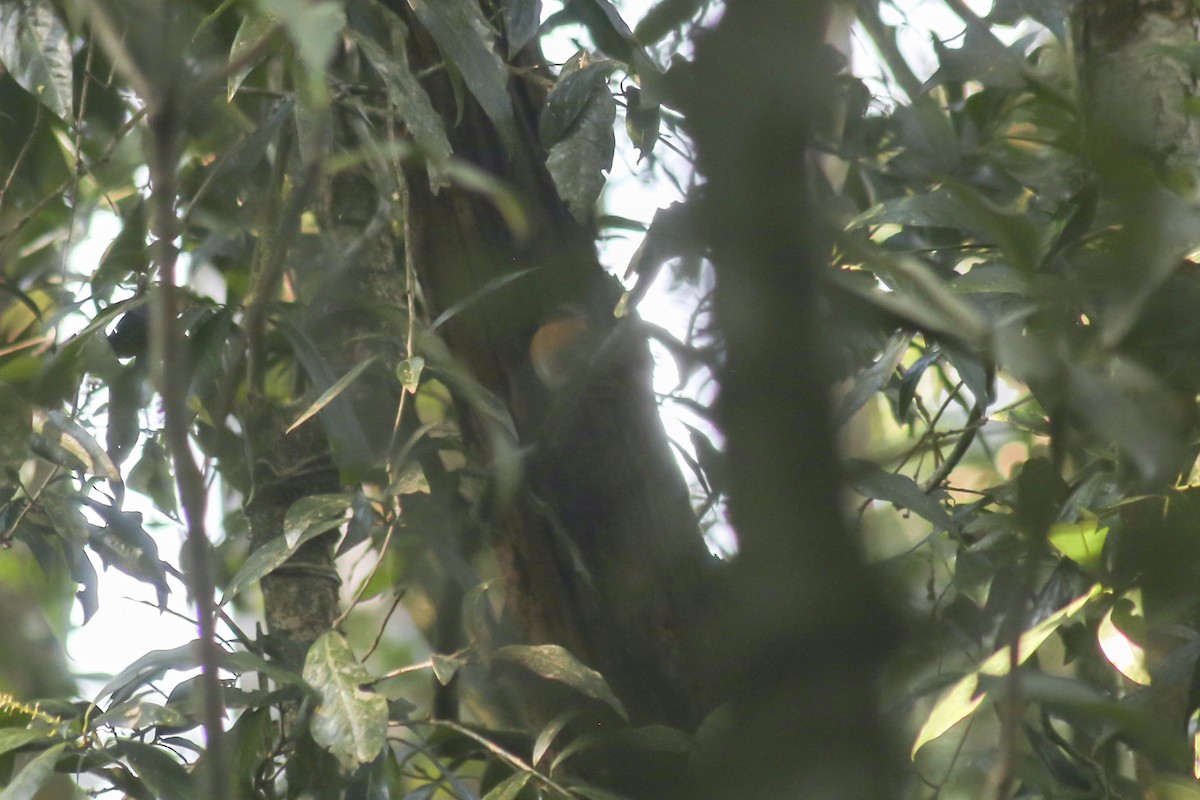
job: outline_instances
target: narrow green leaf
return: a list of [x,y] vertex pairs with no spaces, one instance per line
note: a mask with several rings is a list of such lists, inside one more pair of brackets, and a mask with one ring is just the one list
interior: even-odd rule
[[[247,13],[238,29],[231,47],[229,59],[232,62],[242,58],[244,53],[251,50],[268,38],[283,30],[281,19],[270,15],[257,13]],[[229,76],[227,83],[227,100],[232,101],[242,83],[252,70],[266,57],[265,53],[254,62],[244,65]]]
[[531,227],[528,216],[519,198],[510,187],[490,173],[462,159],[451,159],[445,166],[446,173],[453,184],[481,195],[492,203],[515,238],[521,241],[527,240],[531,233]]
[[501,7],[504,23],[504,27],[510,56],[515,54],[537,35],[541,21],[542,5],[541,0],[501,0]]
[[439,315],[429,326],[429,331],[435,331],[456,315],[485,297],[512,282],[535,271],[536,268],[531,267],[503,274],[489,281],[466,297],[453,304]]
[[[446,133],[444,121],[434,108],[427,92],[409,68],[407,54],[408,31],[400,18],[375,0],[371,0],[367,7],[372,11],[371,20],[376,26],[375,34],[383,40],[378,41],[365,30],[357,30],[352,33],[354,40],[383,81],[388,93],[389,102],[397,109],[425,158],[431,188],[435,193],[443,186],[449,185],[444,167],[452,152]],[[351,21],[360,19],[363,15],[355,15]]]
[[628,719],[626,711],[601,674],[583,664],[564,648],[558,645],[507,645],[496,651],[493,658],[514,663],[542,677],[563,683],[592,698],[608,704],[624,719]]
[[27,763],[0,794],[0,800],[31,800],[42,786],[53,774],[55,765],[66,749],[68,744],[64,742],[52,746]]
[[0,62],[17,83],[63,121],[71,122],[73,115],[73,89],[71,39],[70,32],[55,12],[53,4],[48,0],[8,0],[0,4]]
[[329,631],[315,641],[308,652],[303,670],[304,680],[320,694],[320,701],[312,716],[309,729],[315,742],[331,752],[347,773],[374,760],[384,746],[387,724],[387,703],[384,697],[362,687],[371,680],[371,676],[355,658],[344,638],[335,631]]
[[516,126],[512,108],[512,100],[508,92],[508,69],[494,50],[495,37],[475,0],[407,0],[422,24],[434,39],[443,55],[457,70],[494,125],[508,151],[512,153],[516,142]]
[[532,777],[530,773],[522,771],[516,773],[499,783],[484,796],[483,800],[515,800]]
[[319,396],[296,420],[284,433],[290,433],[320,411],[338,396],[373,363],[378,360],[379,356],[375,355],[358,364],[339,379]]
[[580,711],[576,709],[571,709],[560,714],[548,722],[536,738],[532,752],[531,763],[536,766],[540,761],[563,728],[579,715]]
[[[370,472],[373,456],[360,423],[348,398],[341,397],[333,399],[320,415],[321,423],[329,439],[334,458],[343,474],[343,483],[356,483]],[[317,390],[324,392],[336,382],[336,376],[308,334],[285,313],[277,320],[278,327],[292,346],[297,358]]]

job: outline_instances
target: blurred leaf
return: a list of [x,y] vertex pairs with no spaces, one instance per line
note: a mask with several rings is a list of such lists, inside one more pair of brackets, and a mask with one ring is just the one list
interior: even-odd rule
[[634,29],[633,36],[644,45],[654,45],[674,30],[678,29],[691,20],[708,4],[708,0],[660,0],[647,11]]
[[132,740],[122,740],[113,745],[114,749],[124,757],[146,786],[160,800],[201,800],[193,777],[182,764],[170,755],[163,749]]
[[535,268],[526,268],[517,271],[504,273],[490,280],[467,296],[455,303],[438,315],[430,324],[428,330],[435,331],[456,315],[508,284],[535,271]]
[[[320,411],[322,425],[329,439],[334,458],[343,474],[343,483],[354,483],[368,475],[373,459],[365,434],[348,398],[336,398]],[[335,384],[336,376],[307,333],[296,324],[285,313],[278,321],[279,327],[292,346],[296,355],[316,390],[324,392]]]
[[846,480],[850,488],[866,497],[891,503],[900,508],[906,508],[932,523],[939,529],[953,529],[955,524],[940,502],[921,490],[913,480],[907,476],[887,472],[874,463],[852,458],[846,465]]
[[442,686],[448,685],[458,672],[466,663],[463,658],[451,655],[446,655],[434,653],[431,657],[432,668],[436,678]]
[[530,763],[535,766],[540,762],[554,740],[567,724],[580,715],[579,709],[570,709],[558,715],[545,725],[535,740]]
[[869,367],[858,374],[849,388],[842,397],[835,414],[834,425],[839,428],[844,425],[873,397],[888,383],[907,351],[913,336],[911,332],[900,331],[892,336],[880,357]]
[[1140,589],[1134,589],[1121,596],[1105,614],[1097,629],[1097,642],[1105,657],[1114,668],[1132,682],[1149,687],[1152,683],[1144,648],[1145,637],[1144,624],[1144,613]]
[[542,5],[541,0],[500,0],[510,58],[514,55],[537,35],[541,21]]
[[323,392],[292,424],[284,433],[290,433],[324,408],[339,395],[372,364],[380,358],[377,354],[359,363]]
[[56,763],[66,750],[68,743],[58,743],[47,749],[26,764],[13,778],[0,794],[0,800],[32,800],[46,781],[53,775]]
[[409,4],[427,31],[431,34],[445,58],[455,67],[496,128],[501,140],[511,155],[516,145],[517,137],[511,97],[508,92],[508,69],[493,49],[495,37],[475,0],[409,0]]
[[128,486],[150,498],[156,508],[170,518],[176,518],[176,502],[175,483],[168,455],[165,450],[157,441],[150,439],[144,444],[142,456],[129,473]]
[[628,719],[627,713],[619,699],[615,696],[602,675],[586,666],[560,645],[509,645],[499,648],[493,655],[493,659],[515,663],[544,678],[560,682],[572,687],[584,695],[608,704],[624,719]]
[[[975,711],[983,701],[986,692],[980,690],[981,676],[1003,676],[1008,674],[1012,658],[1009,646],[992,653],[977,669],[962,678],[940,696],[918,733],[910,753],[913,758],[923,745],[939,737],[960,721]],[[1101,594],[1101,585],[1095,584],[1085,593],[1063,608],[1022,633],[1017,643],[1017,664],[1024,663],[1055,630],[1089,604],[1093,599]]]
[[522,771],[514,774],[499,783],[484,796],[483,800],[515,800],[532,777],[530,773]]
[[95,716],[92,721],[95,726],[110,725],[131,730],[143,730],[150,727],[160,726],[175,727],[187,725],[188,721],[184,715],[177,710],[162,705],[149,702],[143,698],[135,698],[119,704],[115,704],[102,714]]
[[100,556],[105,566],[114,566],[122,572],[140,581],[154,586],[160,608],[165,608],[169,589],[166,579],[165,563],[160,559],[156,541],[143,529],[141,512],[127,512],[90,499],[86,503],[103,518],[105,524],[101,526],[89,525],[88,546]]
[[1104,544],[1109,531],[1108,527],[1101,527],[1097,519],[1088,519],[1073,523],[1056,523],[1050,527],[1049,541],[1058,551],[1090,572],[1095,572],[1099,567]]
[[310,729],[313,739],[332,753],[346,772],[375,760],[384,746],[387,723],[387,704],[383,696],[362,688],[372,677],[355,658],[344,638],[335,631],[328,631],[314,642],[306,657],[303,674],[304,680],[316,690],[321,698],[310,722]]
[[398,16],[373,1],[371,6],[386,32],[385,44],[381,44],[364,31],[353,31],[354,40],[383,81],[388,93],[389,102],[397,109],[425,158],[431,188],[435,193],[442,187],[448,185],[445,167],[452,151],[441,116],[436,112],[428,95],[408,66],[407,51],[407,29]]
[[[229,57],[230,63],[245,58],[244,54],[252,50],[269,38],[282,30],[282,21],[277,17],[271,15],[250,12],[245,15],[233,41]],[[227,100],[232,101],[244,80],[249,74],[266,56],[265,52],[253,62],[245,64],[230,75],[227,82]]]
[[87,430],[74,420],[56,409],[48,412],[40,408],[34,408],[32,414],[32,431],[31,448],[39,455],[69,469],[83,471],[112,481],[121,482],[121,476],[114,463]]
[[59,738],[53,731],[44,729],[23,728],[0,728],[0,756],[30,744],[39,743],[47,743],[55,741]]
[[281,20],[311,80],[324,85],[325,69],[335,52],[345,24],[345,16],[341,3],[330,0],[311,0],[299,3],[294,0],[255,0],[268,16]]
[[642,751],[672,752],[686,754],[693,750],[693,742],[689,736],[675,729],[662,725],[648,725],[640,728],[604,731],[586,734],[576,739],[559,753],[551,767],[552,772],[556,771],[568,758],[580,752],[599,747],[618,747]]
[[0,62],[17,83],[63,121],[70,122],[73,118],[73,82],[70,32],[55,12],[53,4],[47,0],[8,0],[0,5]]

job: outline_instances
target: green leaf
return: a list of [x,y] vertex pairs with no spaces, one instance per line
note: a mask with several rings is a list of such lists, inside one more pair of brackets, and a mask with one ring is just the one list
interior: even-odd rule
[[912,479],[906,476],[887,472],[874,463],[853,458],[846,465],[846,476],[849,487],[866,497],[891,503],[900,508],[906,508],[932,523],[940,529],[951,529],[955,527],[955,523],[939,502],[921,490]]
[[143,529],[141,512],[126,512],[89,499],[86,503],[104,518],[104,526],[89,526],[88,546],[99,555],[106,566],[114,566],[126,574],[155,587],[160,608],[165,608],[167,597],[169,593],[164,562],[160,559],[156,541]]
[[361,687],[371,680],[371,676],[355,658],[344,638],[335,631],[328,631],[315,641],[308,652],[303,670],[304,679],[321,697],[310,722],[310,731],[314,741],[334,754],[344,771],[349,772],[374,760],[384,746],[387,724],[387,704],[384,697]]
[[71,36],[66,26],[58,17],[50,0],[7,0],[0,4],[0,62],[17,83],[63,121],[70,122],[73,117],[73,85]]
[[1101,527],[1097,519],[1087,519],[1072,523],[1057,523],[1051,526],[1049,532],[1049,541],[1060,553],[1076,562],[1081,568],[1094,573],[1099,567],[1104,544],[1109,531],[1108,527]]
[[466,297],[453,304],[439,315],[429,326],[428,331],[435,331],[456,315],[502,287],[524,276],[533,273],[536,268],[527,268],[516,271],[505,273],[492,279]]
[[173,519],[176,515],[176,503],[175,484],[168,455],[163,447],[152,439],[145,443],[142,456],[129,473],[128,486],[150,498],[157,509]]
[[52,775],[57,762],[67,748],[67,743],[59,743],[49,748],[27,763],[0,794],[0,800],[31,800],[42,786]]
[[46,411],[36,407],[32,413],[32,430],[31,447],[35,452],[68,469],[79,470],[113,481],[120,482],[121,476],[107,453],[83,427],[60,411]]
[[[282,27],[281,20],[276,16],[251,12],[245,15],[232,43],[229,59],[231,63],[243,57],[244,53],[257,47],[267,39],[281,31]],[[245,79],[258,63],[266,58],[265,50],[255,61],[244,65],[229,76],[227,83],[227,101],[232,101],[238,90]]]
[[541,0],[500,0],[504,26],[510,57],[514,55],[537,35],[541,20],[542,5]]
[[132,274],[143,274],[149,265],[148,231],[144,200],[139,197],[122,217],[122,229],[105,250],[91,280],[93,294],[105,298],[110,297],[113,289]]
[[530,763],[536,766],[542,758],[562,729],[580,714],[580,710],[572,709],[559,714],[546,724],[535,740]]
[[35,743],[45,743],[51,741],[57,741],[58,737],[54,731],[43,729],[13,728],[0,729],[0,756],[22,747]]
[[462,188],[478,193],[491,202],[503,219],[509,230],[518,241],[526,241],[531,233],[531,224],[520,199],[507,184],[490,173],[462,159],[451,159],[446,166],[446,172],[452,183]]
[[334,55],[345,24],[345,16],[341,3],[330,0],[256,0],[267,15],[281,20],[310,79],[323,86],[326,67]]
[[611,169],[615,148],[615,136],[613,128],[616,118],[616,102],[606,88],[601,87],[594,90],[584,111],[566,137],[559,141],[550,149],[546,164],[560,196],[576,219],[585,222],[591,219],[598,199],[606,181],[603,172]]
[[431,655],[431,663],[434,674],[439,683],[444,686],[448,685],[457,673],[460,668],[466,663],[463,658],[451,655],[445,655],[435,653]]
[[425,362],[424,358],[415,356],[401,362],[396,369],[396,376],[405,390],[412,394],[416,394]]
[[[986,692],[980,690],[981,676],[1003,676],[1008,674],[1011,662],[1010,647],[1004,647],[992,654],[976,669],[962,678],[940,696],[918,733],[910,753],[912,758],[924,744],[939,737],[976,710],[984,700]],[[1024,663],[1050,635],[1068,619],[1075,615],[1101,593],[1101,585],[1095,584],[1086,592],[1058,611],[1027,630],[1018,638],[1017,663]]]
[[180,670],[193,668],[200,665],[196,647],[197,642],[192,642],[172,649],[150,651],[137,659],[105,684],[96,696],[97,701],[112,693],[114,702],[122,702],[136,688],[160,677],[168,670]]
[[834,423],[837,428],[845,424],[879,391],[888,383],[907,351],[913,337],[910,332],[901,331],[893,335],[880,357],[869,367],[856,376],[849,390],[843,395],[836,411]]
[[130,730],[141,730],[156,726],[179,727],[189,724],[187,718],[178,710],[147,701],[139,697],[114,705],[91,721],[94,726],[109,725]]
[[251,553],[225,590],[219,605],[225,606],[233,597],[283,564],[306,542],[343,524],[344,514],[352,499],[352,495],[345,493],[300,498],[288,510],[285,517],[283,534],[273,539]]
[[609,705],[624,719],[628,719],[626,711],[601,674],[583,664],[564,648],[558,645],[547,644],[543,645],[508,645],[500,648],[493,655],[494,659],[514,663],[544,678],[564,683],[585,695]]
[[[343,474],[343,483],[354,483],[369,474],[373,458],[361,425],[348,398],[340,397],[335,399],[325,407],[320,415],[321,423],[329,439],[334,458]],[[336,383],[336,376],[308,334],[285,314],[278,319],[278,327],[292,346],[297,358],[317,390],[324,392]]]
[[499,783],[484,796],[483,800],[515,800],[532,777],[530,773],[522,771],[514,774]]
[[495,127],[506,149],[511,153],[517,144],[516,125],[512,109],[512,100],[508,92],[508,69],[494,50],[495,37],[475,0],[409,0],[409,4],[427,31],[431,34],[443,56],[452,63]]
[[375,355],[358,364],[322,393],[296,420],[284,433],[290,433],[324,408],[339,395],[372,364],[380,357]]
[[681,731],[662,725],[650,725],[639,728],[622,730],[607,730],[581,736],[573,741],[556,756],[549,771],[555,772],[564,761],[580,752],[601,747],[617,747],[634,750],[685,753],[691,752],[694,746],[691,738]]
[[616,65],[609,61],[594,62],[586,51],[580,51],[565,65],[561,76],[548,96],[539,121],[539,136],[543,145],[549,148],[561,140],[581,116],[588,104],[594,91],[606,85],[607,76],[613,71]]
[[397,15],[373,0],[368,7],[374,11],[373,18],[386,33],[383,45],[363,31],[354,31],[351,36],[385,84],[389,101],[399,112],[425,158],[431,190],[436,192],[448,183],[445,166],[452,152],[446,133],[444,121],[434,108],[427,92],[409,68],[407,54],[407,29]]
[[198,800],[199,796],[193,775],[164,749],[131,740],[124,740],[114,744],[114,749],[122,755],[142,781],[158,800]]

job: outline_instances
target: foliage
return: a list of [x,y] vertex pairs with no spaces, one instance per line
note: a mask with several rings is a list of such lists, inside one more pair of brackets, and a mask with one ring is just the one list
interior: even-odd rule
[[[562,645],[506,642],[496,559],[485,543],[457,539],[423,500],[445,497],[474,513],[505,494],[522,454],[507,406],[461,367],[441,333],[454,316],[514,302],[530,269],[509,273],[446,309],[427,304],[406,261],[406,205],[414,166],[433,192],[461,190],[487,199],[517,241],[533,229],[517,189],[454,152],[459,130],[436,113],[426,87],[435,72],[480,106],[486,119],[513,160],[523,128],[510,97],[514,82],[546,97],[535,129],[548,175],[571,215],[603,238],[622,229],[640,234],[617,317],[630,313],[665,266],[679,283],[706,288],[708,235],[693,219],[705,195],[677,165],[689,159],[690,46],[716,15],[702,0],[659,0],[632,30],[608,0],[574,0],[544,20],[538,0],[407,2],[408,19],[384,0],[122,2],[12,1],[0,11],[0,461],[0,573],[15,595],[0,594],[7,614],[37,608],[61,631],[72,598],[85,625],[97,606],[95,558],[153,587],[160,607],[219,616],[221,637],[144,655],[83,702],[37,660],[0,667],[0,798],[30,798],[59,772],[130,797],[202,797],[206,764],[226,759],[230,797],[609,797],[628,788],[612,775],[650,752],[690,757],[696,732],[643,723],[603,676]],[[855,11],[896,85],[857,78],[837,56],[840,114],[813,143],[832,254],[819,278],[825,342],[814,343],[837,375],[833,417],[846,445],[843,478],[865,554],[894,597],[907,640],[883,670],[882,703],[912,759],[907,795],[1125,797],[1189,794],[1200,595],[1196,491],[1199,285],[1190,252],[1200,241],[1200,220],[1187,171],[1096,136],[1062,4],[998,3],[986,21],[950,1],[967,31],[958,47],[935,41],[936,73],[922,83],[872,2]],[[230,510],[263,496],[255,439],[260,406],[279,411],[289,436],[322,436],[344,491],[301,496],[281,512],[281,534],[246,554],[244,511],[231,511],[211,555],[202,546],[179,566],[160,559],[149,509],[195,534],[204,502]],[[255,609],[251,589],[310,546],[334,538],[350,601],[299,667],[236,624]],[[731,469],[711,436],[716,417],[693,391],[725,358],[703,297],[683,338],[646,325],[682,376],[670,399],[693,414],[679,458],[693,476],[698,517],[713,520]],[[639,175],[681,188],[679,200],[643,222],[597,212],[615,157],[636,151]],[[504,715],[486,710],[496,689],[533,682],[562,699],[551,713]],[[552,73],[527,67],[519,52],[565,30],[583,47]],[[422,644],[385,636],[393,589],[426,624]],[[109,214],[121,229],[95,264],[72,260],[81,236]],[[432,716],[437,694],[452,684],[472,693],[470,723]],[[432,622],[461,614],[467,647],[437,653]],[[229,724],[222,755],[198,745],[214,701]],[[417,23],[441,55],[429,73],[410,68]],[[353,267],[384,252],[390,290],[352,278]],[[449,609],[425,581],[434,572],[470,583]],[[330,207],[331,185],[359,180],[362,207]],[[219,696],[200,678],[181,678],[198,667],[223,679]],[[1158,53],[1188,65],[1190,47]],[[196,577],[211,558],[213,586]]]

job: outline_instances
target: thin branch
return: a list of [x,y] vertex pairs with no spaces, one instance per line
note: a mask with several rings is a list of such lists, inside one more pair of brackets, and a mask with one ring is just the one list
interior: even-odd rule
[[386,629],[387,625],[406,593],[406,589],[402,587],[399,591],[396,592],[392,603],[382,621],[376,636],[369,648],[361,658],[364,663],[376,650],[380,644]]
[[195,603],[199,625],[201,681],[207,769],[203,775],[210,800],[224,800],[228,794],[228,772],[224,738],[224,705],[218,667],[222,653],[216,634],[215,584],[211,548],[205,529],[206,484],[190,448],[186,380],[183,361],[186,344],[180,323],[176,283],[177,251],[174,242],[179,233],[176,220],[177,168],[182,151],[182,112],[179,82],[183,65],[179,54],[169,49],[177,9],[170,3],[161,6],[164,45],[152,84],[146,86],[150,139],[148,165],[150,174],[153,229],[160,284],[151,306],[151,342],[152,374],[163,403],[165,439],[173,464],[186,527],[185,546],[190,556],[186,583]]
[[14,178],[28,153],[39,129],[42,116],[42,103],[35,103],[35,120],[10,170],[3,186],[0,190],[0,208],[3,208],[4,199],[13,182]]
[[352,600],[333,622],[331,626],[335,629],[341,625],[361,600],[363,594],[385,560],[394,533],[399,523],[394,521],[388,527],[382,544],[379,551],[379,556],[368,575],[360,584]]
[[929,493],[937,489],[941,484],[959,464],[974,441],[983,424],[986,407],[986,399],[982,398],[977,400],[968,417],[967,424],[964,429],[951,452],[927,481],[922,488],[925,493]]
[[570,790],[555,781],[518,756],[468,728],[458,723],[447,720],[438,720],[429,720],[429,724],[454,731],[480,744],[488,751],[557,792],[566,797],[572,797]]

